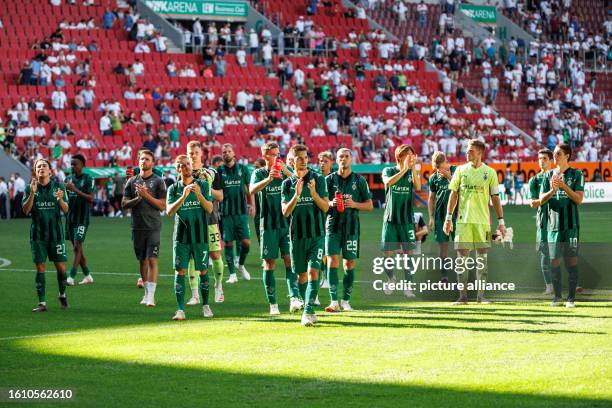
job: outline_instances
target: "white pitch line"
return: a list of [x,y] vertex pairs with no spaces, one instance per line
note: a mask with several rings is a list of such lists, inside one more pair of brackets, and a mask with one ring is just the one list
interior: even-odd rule
[[[136,273],[132,274],[126,274],[126,273],[91,271],[91,275],[101,275],[122,276],[133,277],[137,276]],[[0,272],[6,271],[23,272],[36,272],[32,269],[6,268],[0,268]],[[594,294],[605,293],[603,294],[612,293],[612,289],[594,289],[590,291]],[[540,287],[518,286],[516,288],[522,289],[537,290],[541,289]],[[364,284],[371,284],[371,281],[364,281],[356,280],[355,283]],[[174,277],[174,274],[163,274],[161,273],[157,276],[166,277]],[[251,277],[251,280],[257,280],[261,282],[262,278],[256,277]],[[280,282],[284,282],[287,280],[283,278],[277,278],[275,280]]]

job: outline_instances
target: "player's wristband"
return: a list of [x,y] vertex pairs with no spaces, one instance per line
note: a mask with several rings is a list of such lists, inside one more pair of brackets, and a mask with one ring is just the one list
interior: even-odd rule
[[452,213],[447,213],[446,217],[446,221],[452,221]]
[[498,221],[498,226],[505,226],[505,223],[503,218],[499,218]]

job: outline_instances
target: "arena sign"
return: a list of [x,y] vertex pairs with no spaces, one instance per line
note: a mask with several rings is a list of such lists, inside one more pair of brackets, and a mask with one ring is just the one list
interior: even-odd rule
[[459,6],[459,10],[470,17],[475,21],[488,24],[496,24],[497,19],[496,14],[496,8],[492,6],[479,6],[475,5],[461,4]]
[[243,1],[223,1],[201,0],[145,0],[145,4],[153,11],[161,15],[179,18],[201,17],[209,19],[237,19],[246,20],[249,10],[247,2]]

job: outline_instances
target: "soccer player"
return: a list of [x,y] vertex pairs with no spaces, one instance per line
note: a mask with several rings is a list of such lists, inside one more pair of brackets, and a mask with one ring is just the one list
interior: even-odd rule
[[572,151],[568,144],[561,144],[556,147],[553,154],[555,168],[545,174],[540,193],[540,201],[542,205],[548,203],[548,239],[551,263],[551,273],[554,295],[552,306],[562,306],[562,293],[561,270],[560,261],[563,256],[568,274],[568,295],[565,306],[569,308],[575,307],[575,298],[578,279],[578,269],[577,265],[578,257],[579,225],[578,205],[582,203],[584,195],[584,177],[582,172],[569,166]]
[[34,162],[34,175],[29,185],[26,186],[22,202],[22,208],[25,215],[31,214],[32,220],[30,231],[30,243],[34,262],[36,266],[36,276],[35,281],[38,298],[38,303],[33,312],[47,312],[45,293],[46,288],[45,279],[45,263],[48,257],[55,265],[59,290],[59,301],[63,309],[69,308],[65,292],[67,284],[65,270],[65,263],[67,259],[61,213],[68,214],[69,207],[64,198],[67,194],[63,185],[51,179],[51,163],[45,159],[39,159]]
[[237,162],[233,148],[231,144],[222,145],[223,164],[218,169],[222,178],[224,199],[221,205],[221,209],[223,220],[223,237],[225,254],[230,276],[226,283],[234,283],[238,282],[235,269],[234,258],[234,241],[240,241],[239,258],[238,268],[245,280],[250,280],[250,275],[244,265],[247,256],[250,249],[250,239],[249,218],[254,216],[253,196],[249,192],[250,173],[248,167]]
[[[448,257],[448,251],[449,241],[454,240],[454,233],[451,231],[450,235],[445,234],[443,229],[450,191],[448,188],[449,183],[456,169],[456,166],[451,166],[447,161],[445,154],[440,151],[436,151],[432,156],[432,167],[434,171],[427,182],[430,190],[428,202],[429,222],[429,229],[433,230],[435,239],[439,246],[439,254],[440,258],[444,259]],[[441,271],[441,281],[445,283],[448,282],[447,272],[443,267]],[[453,218],[453,223],[456,223],[456,211]]]
[[319,153],[318,158],[319,167],[321,174],[325,177],[326,177],[331,173],[333,165],[333,157],[332,153],[328,151],[324,151],[324,152]]
[[94,179],[90,176],[82,172],[86,161],[84,156],[80,154],[75,154],[71,160],[72,174],[67,177],[64,184],[68,194],[69,211],[66,220],[66,232],[68,240],[73,244],[74,254],[73,267],[72,265],[67,282],[68,286],[73,286],[79,265],[81,266],[84,276],[83,280],[78,284],[89,284],[93,283],[93,279],[89,270],[84,253],[83,246],[88,228],[91,205],[94,199]]
[[548,236],[548,203],[542,204],[540,200],[540,193],[542,184],[546,174],[550,169],[553,159],[553,152],[546,148],[538,150],[538,160],[540,172],[530,179],[529,183],[530,199],[530,204],[531,208],[537,208],[536,223],[536,247],[540,260],[540,264],[545,284],[545,289],[544,294],[553,294],[553,288],[550,267],[550,260],[547,236]]
[[[257,199],[257,196],[255,196],[255,212],[254,219],[255,231],[258,242],[260,244],[260,217],[261,215],[260,200]],[[266,167],[266,162],[263,158],[259,158],[255,160],[254,165],[255,170]],[[252,175],[251,178],[252,181]]]
[[[364,177],[352,171],[352,151],[346,148],[342,148],[337,151],[337,158],[338,170],[326,177],[327,191],[333,195],[326,221],[325,252],[328,259],[327,264],[327,271],[331,301],[330,305],[325,308],[326,312],[352,311],[350,299],[355,278],[355,268],[356,260],[359,256],[360,238],[360,232],[359,211],[372,211],[373,207],[370,190]],[[343,277],[343,291],[341,305],[338,304],[338,288],[339,284],[338,271],[340,254],[342,256],[344,272]],[[343,211],[339,212],[339,205],[343,206]],[[342,198],[336,196],[341,194]]]
[[[382,177],[385,188],[386,202],[382,232],[382,244],[385,257],[390,257],[398,250],[408,255],[412,255],[416,245],[416,239],[414,221],[413,196],[415,191],[420,191],[421,185],[420,175],[415,168],[417,157],[414,150],[411,146],[403,144],[396,148],[395,155],[397,166],[393,167],[388,167],[383,170]],[[409,289],[405,289],[404,295],[410,298],[416,295]],[[407,270],[404,277],[408,281],[412,281],[412,272]],[[394,281],[393,271],[387,272],[390,281]]]
[[[331,173],[333,165],[333,154],[329,151],[326,151],[319,153],[318,158],[319,167],[318,171],[325,177],[326,177]],[[324,274],[320,274],[320,289],[329,288],[329,284],[326,278],[327,273],[322,273]],[[327,262],[327,256],[323,256],[323,265],[326,266]],[[320,303],[318,298],[318,296],[314,303],[319,307]]]
[[199,285],[203,305],[202,310],[203,317],[214,317],[208,302],[209,294],[209,280],[207,272],[209,251],[208,250],[209,240],[208,217],[213,211],[213,201],[211,189],[206,177],[195,178],[189,157],[185,155],[179,155],[175,160],[176,169],[180,179],[169,187],[167,198],[167,212],[169,216],[175,215],[175,222],[173,236],[173,259],[175,271],[175,292],[178,309],[172,320],[185,320],[184,308],[185,304],[185,274],[189,265],[190,259],[194,259],[195,269],[199,271]]
[[285,264],[287,286],[290,297],[290,313],[302,309],[303,303],[300,297],[296,276],[293,271],[289,251],[289,227],[287,219],[282,215],[281,196],[282,179],[293,176],[285,164],[280,164],[280,170],[275,167],[276,160],[280,153],[278,144],[274,142],[267,142],[261,149],[265,166],[254,171],[251,177],[250,189],[261,209],[259,224],[261,229],[260,234],[260,255],[263,262],[263,277],[264,287],[269,304],[271,316],[280,314],[276,298],[275,282],[274,273],[279,252]]
[[422,255],[422,245],[425,241],[429,232],[427,225],[424,220],[423,214],[420,212],[415,212],[414,215],[415,235],[416,239],[415,248],[413,255]]
[[282,198],[282,211],[284,216],[290,218],[289,234],[290,240],[290,253],[293,270],[298,276],[298,284],[301,297],[305,300],[305,306],[301,321],[303,326],[313,326],[317,320],[314,307],[318,291],[318,276],[321,265],[324,249],[324,217],[329,208],[328,195],[325,180],[321,175],[315,173],[308,168],[308,150],[306,146],[297,144],[291,147],[290,151],[295,159],[295,170],[294,175],[283,181],[281,192]]
[[140,264],[140,273],[144,283],[145,293],[141,303],[149,307],[155,307],[155,295],[158,273],[158,262],[161,227],[161,217],[160,212],[166,209],[166,186],[162,178],[153,173],[154,155],[150,150],[144,149],[139,151],[139,174],[130,178],[125,185],[122,204],[123,210],[132,209],[132,234],[135,254]]
[[[462,165],[457,168],[448,186],[451,191],[447,208],[444,226],[444,231],[448,236],[454,230],[453,223],[453,215],[458,202],[458,211],[455,238],[455,247],[458,253],[458,258],[462,258],[463,266],[471,250],[475,250],[477,256],[481,261],[476,269],[477,280],[484,284],[488,275],[487,254],[491,239],[491,226],[489,206],[489,198],[491,200],[498,219],[498,227],[502,235],[506,233],[501,202],[499,196],[499,183],[496,171],[481,161],[485,151],[485,144],[477,139],[471,139],[468,144],[467,157],[468,163]],[[464,284],[458,299],[453,305],[464,305],[468,304],[467,288],[469,272],[458,273],[458,281]],[[477,303],[486,304],[492,303],[484,297],[484,290],[479,289],[477,293]]]
[[[207,184],[211,187],[213,200],[213,209],[211,213],[207,214],[208,236],[208,249],[210,258],[212,261],[212,268],[214,276],[214,289],[215,295],[214,299],[216,303],[221,303],[225,300],[222,285],[224,267],[221,255],[221,239],[219,225],[219,203],[223,201],[223,187],[220,174],[214,169],[205,167],[202,160],[202,146],[200,142],[194,140],[187,143],[187,153],[193,173],[193,178],[206,180]],[[198,275],[195,265],[195,260],[193,259],[189,262],[188,273],[190,286],[192,293],[191,299],[187,303],[187,305],[196,305],[200,304],[199,293]]]

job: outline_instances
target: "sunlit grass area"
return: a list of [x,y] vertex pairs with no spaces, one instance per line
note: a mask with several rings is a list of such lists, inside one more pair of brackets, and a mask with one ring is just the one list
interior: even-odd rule
[[[299,326],[299,316],[288,314],[282,273],[276,276],[282,315],[274,319],[268,316],[255,247],[246,264],[255,279],[226,287],[226,303],[211,305],[216,316],[210,321],[201,317],[199,307],[187,308],[187,322],[170,321],[175,308],[171,274],[170,223],[164,223],[160,278],[156,308],[147,309],[138,304],[142,294],[135,286],[137,266],[132,254],[128,219],[94,220],[85,244],[96,284],[69,288],[70,310],[61,312],[55,299],[56,283],[51,273],[47,279],[48,312],[40,315],[29,312],[36,302],[27,234],[28,221],[1,223],[0,257],[12,262],[0,272],[0,363],[0,388],[68,388],[74,391],[74,401],[62,405],[90,407],[251,406],[279,407],[360,406],[605,407],[612,405],[612,301],[582,301],[576,309],[550,308],[544,298],[454,308],[449,304],[453,296],[435,302],[377,301],[364,297],[358,289],[353,303],[357,312],[334,315],[320,313],[318,327],[309,329]],[[581,237],[595,242],[612,241],[612,221],[600,214],[609,213],[610,206],[587,206],[583,213]],[[509,211],[507,223],[516,225],[515,242],[530,242],[534,233],[532,212],[522,208]],[[364,218],[363,234],[378,237],[380,212]],[[324,290],[320,298],[324,305],[330,299]],[[32,406],[59,406],[57,401]]]

